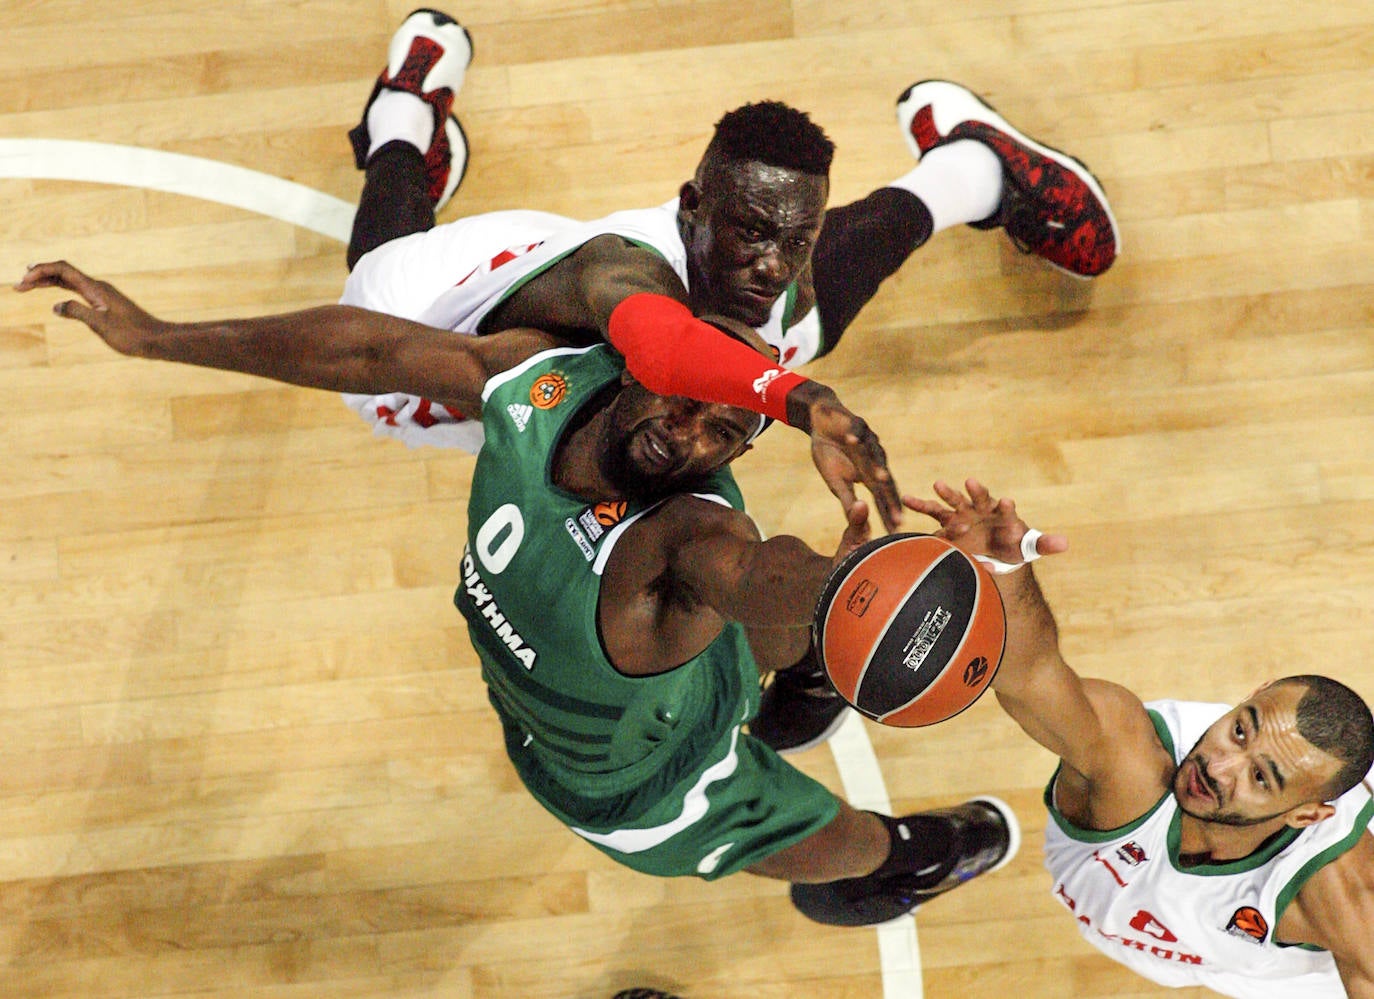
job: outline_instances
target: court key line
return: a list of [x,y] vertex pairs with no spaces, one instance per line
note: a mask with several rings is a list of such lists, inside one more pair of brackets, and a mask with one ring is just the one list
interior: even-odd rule
[[[344,243],[348,242],[355,205],[300,184],[238,166],[159,150],[87,141],[0,138],[0,178],[80,181],[156,190],[229,205],[304,228]],[[860,717],[854,712],[829,742],[847,799],[857,808],[891,813],[890,801],[877,759]],[[876,928],[880,953],[884,999],[921,999],[924,986],[914,917],[905,916]]]

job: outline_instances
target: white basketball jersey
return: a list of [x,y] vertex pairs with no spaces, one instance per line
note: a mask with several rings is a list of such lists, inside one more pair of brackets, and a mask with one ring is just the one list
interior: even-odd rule
[[[1342,999],[1346,995],[1330,955],[1322,950],[1274,944],[1273,934],[1283,912],[1312,873],[1354,846],[1374,816],[1374,805],[1367,787],[1361,784],[1336,801],[1336,815],[1302,830],[1287,830],[1259,852],[1241,861],[1181,868],[1177,862],[1181,817],[1173,793],[1166,793],[1149,813],[1125,827],[1105,832],[1082,830],[1070,824],[1051,804],[1053,780],[1045,793],[1052,820],[1046,826],[1046,866],[1054,878],[1053,896],[1075,916],[1081,935],[1109,956],[1157,983],[1172,987],[1204,986],[1222,994],[1249,999]],[[1231,709],[1226,705],[1160,701],[1147,705],[1161,739],[1178,763],[1214,721]]]
[[[687,286],[687,254],[676,225],[677,200],[657,207],[619,212],[591,222],[580,222],[547,213],[519,211],[489,213],[463,219],[387,243],[365,255],[350,274],[341,302],[463,333],[475,334],[484,318],[522,284],[599,235],[616,234],[657,251]],[[386,396],[344,395],[347,404],[374,425],[375,431],[417,445],[455,446],[475,452],[482,442],[481,426],[431,401],[395,392]],[[781,366],[793,368],[812,360],[821,348],[821,329],[816,309],[793,323],[794,286],[774,304],[769,320],[758,331],[778,352]]]

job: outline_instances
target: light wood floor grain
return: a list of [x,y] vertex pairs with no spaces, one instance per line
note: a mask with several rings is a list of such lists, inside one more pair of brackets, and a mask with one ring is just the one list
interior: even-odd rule
[[[1106,185],[1123,230],[1124,255],[1089,287],[1059,277],[988,232],[947,231],[918,253],[861,316],[838,352],[813,370],[878,427],[907,489],[975,474],[1015,498],[1034,525],[1070,534],[1073,549],[1042,572],[1072,663],[1152,696],[1235,700],[1268,676],[1327,670],[1374,697],[1374,7],[1365,0],[1071,0],[869,1],[475,0],[451,11],[471,28],[478,54],[457,107],[473,146],[468,179],[445,216],[519,206],[586,216],[664,201],[689,174],[715,119],[743,101],[775,96],[809,109],[838,142],[833,202],[854,198],[910,168],[892,105],[907,83],[938,76],[969,84],[1026,130],[1087,160]],[[638,982],[676,989],[692,999],[854,999],[884,994],[874,934],[815,927],[792,912],[782,885],[742,876],[714,884],[653,881],[616,868],[555,824],[522,792],[507,763],[451,596],[472,459],[377,441],[335,398],[237,376],[124,359],[48,311],[55,295],[0,296],[0,994],[9,997],[596,999]],[[361,185],[345,141],[410,0],[0,0],[0,138],[75,139],[143,146],[247,167],[353,201]],[[869,729],[895,807],[914,810],[992,791],[1017,806],[1029,838],[1011,867],[923,910],[918,924],[927,997],[1149,997],[1165,994],[1089,949],[1051,897],[1039,856],[1040,790],[1053,765],[988,700],[949,724],[919,733]],[[31,260],[63,257],[114,281],[159,315],[187,319],[285,310],[334,300],[346,271],[336,241],[241,209],[140,188],[17,178],[0,182],[0,272],[14,281]],[[842,525],[796,434],[774,431],[738,471],[763,528],[832,547]],[[808,771],[836,783],[831,757],[820,749],[799,758]]]

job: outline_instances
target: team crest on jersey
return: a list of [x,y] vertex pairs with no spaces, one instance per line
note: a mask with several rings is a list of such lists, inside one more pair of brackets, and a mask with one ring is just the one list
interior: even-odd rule
[[1262,944],[1266,940],[1269,928],[1263,915],[1253,906],[1242,906],[1235,911],[1228,922],[1226,928],[1227,933],[1242,939],[1249,939]]
[[1122,862],[1130,866],[1137,866],[1148,860],[1147,852],[1134,841],[1130,841],[1117,848],[1116,854]]
[[530,391],[530,400],[534,407],[543,410],[554,408],[565,399],[567,392],[567,379],[561,372],[551,371],[540,376],[534,381]]

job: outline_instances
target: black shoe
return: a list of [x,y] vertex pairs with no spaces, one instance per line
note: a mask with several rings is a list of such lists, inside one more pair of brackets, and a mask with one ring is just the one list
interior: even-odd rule
[[771,681],[763,688],[759,712],[749,725],[750,734],[781,754],[800,752],[820,744],[834,734],[845,719],[848,705],[834,688],[813,654],[809,655],[796,665],[773,672]]
[[952,824],[957,853],[947,862],[927,871],[900,873],[879,877],[872,875],[819,884],[792,884],[791,900],[800,912],[816,922],[840,926],[859,926],[883,923],[909,913],[934,898],[979,875],[1001,868],[1015,856],[1020,844],[1020,830],[1012,810],[1003,802],[988,795],[955,807],[919,813],[924,816],[944,818]]
[[677,996],[657,989],[640,987],[623,990],[615,994],[611,999],[681,999]]

